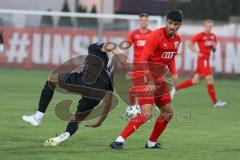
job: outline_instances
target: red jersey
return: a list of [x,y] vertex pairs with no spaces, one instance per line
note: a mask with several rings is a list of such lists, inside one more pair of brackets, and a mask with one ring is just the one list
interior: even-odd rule
[[208,34],[204,32],[203,32],[196,34],[191,40],[191,41],[193,44],[196,43],[198,44],[199,50],[203,55],[204,58],[209,59],[212,47],[212,46],[216,46],[217,42],[217,40],[216,35],[212,33]]
[[147,32],[143,33],[139,30],[141,29],[137,29],[133,31],[129,34],[128,41],[132,43],[134,47],[134,62],[139,62],[140,56],[141,58],[141,53],[143,50],[147,39],[149,35],[152,31],[148,29]]
[[[152,67],[158,71],[154,71],[153,76],[161,77],[161,72],[165,72],[162,70],[167,66],[172,74],[176,73],[175,61],[175,57],[177,54],[178,49],[181,42],[181,37],[176,33],[173,37],[169,37],[167,33],[165,26],[164,28],[160,28],[154,31],[150,34],[148,39],[143,50],[141,58],[142,61],[147,61],[153,64],[160,64],[159,66],[161,66],[160,68],[158,67],[154,68],[154,67],[159,65],[155,65],[151,66],[150,71]],[[154,75],[155,72],[155,76]]]

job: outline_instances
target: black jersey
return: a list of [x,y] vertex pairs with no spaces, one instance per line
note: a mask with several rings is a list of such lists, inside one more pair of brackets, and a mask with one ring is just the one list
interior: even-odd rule
[[86,58],[84,63],[84,67],[83,71],[84,75],[83,81],[84,80],[88,83],[93,83],[99,79],[100,79],[107,82],[107,84],[110,79],[111,81],[111,73],[108,72],[112,72],[112,68],[109,67],[113,65],[109,65],[109,58],[106,52],[102,52],[101,50],[104,44],[105,43],[94,43],[89,46],[88,51],[89,55]]
[[[93,95],[95,95],[97,91],[101,90],[107,91],[105,90],[112,91],[113,91],[113,86],[112,77],[113,67],[110,67],[111,61],[107,53],[101,51],[102,47],[103,47],[104,43],[94,43],[89,46],[88,51],[89,53],[84,62],[84,67],[82,72],[78,73],[79,72],[69,73],[64,73],[60,74],[59,83],[60,87],[66,89],[71,92],[78,93],[82,93],[83,87],[85,87],[88,91],[92,90],[90,93]],[[104,94],[100,93],[102,95],[98,97],[104,96]]]

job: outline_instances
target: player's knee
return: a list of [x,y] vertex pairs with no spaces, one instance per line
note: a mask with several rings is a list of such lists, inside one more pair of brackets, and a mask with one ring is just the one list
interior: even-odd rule
[[50,75],[48,79],[49,82],[53,82],[54,76],[52,75]]
[[192,83],[195,85],[199,83],[199,79],[196,78],[192,80]]
[[172,107],[171,104],[168,104],[167,106],[161,109],[161,113],[165,118],[170,119],[174,116],[174,112]]
[[170,121],[174,115],[174,114],[173,110],[172,112],[166,112],[162,113],[163,116],[166,121]]
[[214,79],[212,78],[207,78],[207,84],[214,84]]
[[145,115],[147,119],[148,120],[152,119],[153,115],[154,114],[148,114],[146,115]]
[[173,115],[174,117],[174,112],[172,111],[173,112],[168,112],[167,114],[167,118],[172,119]]
[[55,90],[56,86],[56,84],[50,81],[47,81],[47,85],[52,89],[50,90]]
[[57,74],[53,74],[49,76],[48,81],[52,83],[58,83],[58,79],[59,75]]
[[146,105],[142,105],[141,108],[141,113],[144,114],[147,119],[148,120],[152,118],[153,116],[153,105],[147,104]]
[[153,117],[153,113],[151,112],[146,112],[144,113],[143,113],[147,120],[149,120]]

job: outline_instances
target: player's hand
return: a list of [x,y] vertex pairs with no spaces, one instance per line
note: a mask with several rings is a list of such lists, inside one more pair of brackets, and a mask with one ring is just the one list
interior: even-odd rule
[[129,57],[127,57],[126,61],[128,62],[126,63],[131,63],[131,61]]
[[123,72],[127,72],[129,68],[129,63],[127,61],[127,56],[124,54],[118,54],[116,55],[118,59],[121,64],[120,68]]
[[178,80],[178,75],[177,74],[173,74],[171,77],[171,81],[172,81],[174,86],[177,84]]
[[96,128],[101,126],[101,123],[96,123],[92,124],[89,124],[85,125],[85,127],[90,128]]
[[149,81],[148,84],[145,89],[146,92],[155,92],[156,90],[156,86],[154,82],[153,81]]
[[216,52],[216,43],[213,42],[211,46],[211,50],[214,52]]

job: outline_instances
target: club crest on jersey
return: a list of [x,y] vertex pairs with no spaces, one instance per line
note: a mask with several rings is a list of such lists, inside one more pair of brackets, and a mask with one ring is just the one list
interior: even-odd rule
[[175,47],[177,50],[179,46],[179,42],[174,42]]
[[135,35],[135,39],[136,37],[137,39],[140,38],[140,35],[136,34],[138,35]]

